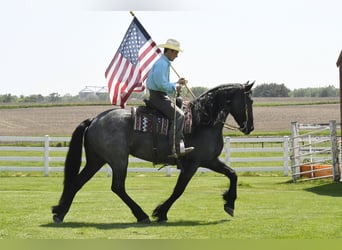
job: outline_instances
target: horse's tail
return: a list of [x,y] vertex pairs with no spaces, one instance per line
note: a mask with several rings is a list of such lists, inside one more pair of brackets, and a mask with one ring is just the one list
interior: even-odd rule
[[88,128],[92,121],[92,119],[87,119],[82,122],[74,131],[72,135],[68,151],[65,162],[64,175],[64,187],[68,186],[73,185],[74,181],[78,174],[80,169],[82,158],[82,150],[84,134],[87,128]]
[[92,122],[92,119],[87,119],[82,122],[74,131],[72,135],[68,151],[65,162],[64,175],[64,189],[58,205],[52,207],[53,219],[55,223],[61,223],[64,217],[68,211],[72,202],[73,198],[77,191],[76,181],[75,180],[78,175],[80,169],[81,163],[83,140],[86,130]]

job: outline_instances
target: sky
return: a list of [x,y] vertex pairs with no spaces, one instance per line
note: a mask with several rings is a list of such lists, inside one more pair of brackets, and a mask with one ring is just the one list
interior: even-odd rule
[[[169,38],[174,38],[180,41],[183,50],[173,64],[179,74],[187,79],[189,87],[199,86],[212,87],[225,83],[241,83],[255,80],[256,84],[271,83],[285,84],[290,90],[309,87],[339,86],[338,72],[336,62],[342,49],[342,25],[340,13],[342,8],[341,0],[223,0],[100,0],[61,0],[57,1],[35,0],[0,0],[0,94],[25,95],[38,94],[47,95],[56,92],[62,95],[68,94],[75,95],[86,86],[106,86],[104,72],[118,48],[132,19],[129,10],[133,10],[136,16],[157,44],[163,43]],[[171,80],[177,81],[177,76],[171,73]]]

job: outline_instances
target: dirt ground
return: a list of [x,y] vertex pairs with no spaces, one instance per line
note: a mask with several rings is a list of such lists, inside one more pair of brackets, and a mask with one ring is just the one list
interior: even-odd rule
[[[84,106],[62,107],[32,108],[8,109],[0,109],[0,135],[23,136],[39,136],[43,135],[60,136],[70,136],[77,125],[85,119],[96,115],[105,110],[113,108],[110,104],[103,106]],[[255,131],[291,131],[291,121],[297,121],[300,123],[328,123],[330,119],[339,122],[340,117],[339,104],[324,104],[320,105],[297,105],[285,106],[253,107]],[[235,124],[230,117],[228,122]]]

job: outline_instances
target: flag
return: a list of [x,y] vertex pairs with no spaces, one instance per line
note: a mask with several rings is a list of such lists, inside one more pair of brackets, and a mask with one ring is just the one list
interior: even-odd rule
[[145,88],[145,81],[150,70],[153,64],[158,58],[161,52],[160,50],[141,24],[135,16],[127,31],[122,42],[107,69],[105,75],[108,85],[108,90],[111,102],[114,105],[120,105],[123,109],[126,102],[130,95],[133,91],[143,91]]

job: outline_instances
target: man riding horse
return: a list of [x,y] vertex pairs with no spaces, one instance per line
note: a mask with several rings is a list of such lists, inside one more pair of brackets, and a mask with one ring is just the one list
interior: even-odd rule
[[[155,208],[152,215],[159,222],[164,222],[168,220],[168,211],[174,203],[182,194],[199,167],[203,167],[224,175],[229,178],[229,188],[223,193],[224,209],[230,216],[234,216],[235,202],[237,195],[237,175],[234,170],[219,159],[224,144],[222,131],[227,118],[230,113],[238,125],[237,129],[247,135],[254,130],[251,90],[254,83],[238,84],[225,84],[212,88],[190,102],[189,106],[191,110],[191,132],[186,135],[186,142],[189,147],[181,151],[182,132],[184,124],[184,114],[167,95],[180,91],[182,85],[186,85],[186,80],[181,78],[175,83],[169,83],[170,63],[176,58],[181,49],[178,41],[170,39],[164,44],[160,45],[164,50],[164,54],[156,61],[147,79],[147,87],[150,91],[150,104],[167,116],[172,122],[170,138],[166,138],[164,133],[157,137],[135,130],[136,124],[131,111],[126,109],[111,109],[103,112],[92,118],[88,118],[79,124],[73,132],[65,162],[64,175],[64,187],[58,204],[52,208],[54,223],[61,223],[68,212],[75,197],[79,190],[107,163],[112,169],[112,179],[111,190],[128,206],[139,223],[150,223],[149,217],[139,205],[128,194],[125,186],[128,169],[129,155],[142,159],[146,161],[175,165],[182,167],[172,194],[162,203]],[[85,166],[81,169],[83,146],[86,158]],[[168,153],[170,145],[175,146],[172,155],[176,157],[171,159]],[[168,126],[162,126],[166,131]],[[189,152],[185,157],[179,158]],[[153,126],[154,131],[157,126]]]
[[195,148],[193,147],[184,148],[184,143],[182,139],[184,122],[185,117],[183,111],[178,107],[177,107],[175,102],[172,102],[168,95],[175,95],[176,92],[180,93],[182,86],[188,82],[184,78],[180,78],[177,82],[170,82],[169,78],[171,61],[172,61],[178,56],[178,52],[183,52],[180,48],[180,43],[176,40],[172,39],[168,39],[166,43],[158,46],[164,48],[164,52],[160,58],[155,62],[151,70],[147,79],[147,87],[149,90],[150,95],[149,100],[151,105],[164,114],[171,122],[171,127],[169,135],[169,142],[171,150],[175,146],[176,152],[172,152],[171,156],[173,156],[177,158],[185,155],[191,152]]

